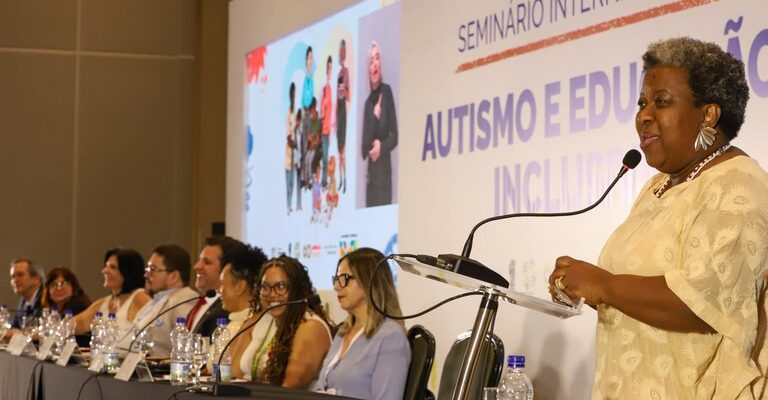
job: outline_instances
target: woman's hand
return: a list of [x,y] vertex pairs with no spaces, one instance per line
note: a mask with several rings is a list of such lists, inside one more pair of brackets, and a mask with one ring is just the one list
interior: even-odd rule
[[[604,302],[605,296],[605,289],[609,279],[614,275],[592,264],[566,256],[561,256],[556,260],[555,269],[550,276],[548,280],[551,286],[556,286],[572,299],[584,298],[588,305],[596,306]],[[550,293],[555,300],[556,294],[553,288],[549,288]]]
[[620,274],[612,274],[596,266],[583,261],[564,256],[556,260],[555,269],[549,278],[551,296],[556,297],[553,287],[558,287],[568,296],[573,299],[583,297],[588,305],[595,306],[603,304],[616,309],[632,318],[660,329],[682,332],[712,333],[716,330],[695,314],[667,285],[665,276],[643,276]]
[[381,145],[380,141],[377,139],[373,141],[371,150],[369,152],[369,156],[372,162],[376,162],[379,158],[381,149]]
[[380,93],[379,96],[376,104],[375,104],[373,112],[377,120],[381,118],[381,108],[382,96]]

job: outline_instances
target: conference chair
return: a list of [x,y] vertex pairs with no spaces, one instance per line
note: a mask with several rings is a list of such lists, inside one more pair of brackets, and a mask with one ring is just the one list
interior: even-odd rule
[[[477,367],[469,386],[469,398],[482,399],[482,391],[484,387],[493,387],[497,386],[502,374],[504,363],[504,346],[502,341],[496,334],[488,334],[481,345]],[[464,357],[470,343],[471,331],[466,331],[459,335],[449,351],[444,364],[438,392],[437,400],[450,400],[457,384]]]
[[433,335],[421,325],[415,325],[408,330],[407,335],[411,350],[411,358],[403,400],[425,400],[428,396],[427,384],[434,360],[435,350],[435,340]]

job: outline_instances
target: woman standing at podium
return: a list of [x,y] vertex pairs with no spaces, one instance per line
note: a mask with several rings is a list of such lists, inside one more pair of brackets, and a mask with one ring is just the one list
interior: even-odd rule
[[592,399],[666,398],[671,399],[763,399],[768,355],[766,351],[765,271],[768,262],[768,174],[742,150],[730,144],[742,126],[749,93],[743,63],[715,45],[688,38],[676,38],[652,44],[643,56],[645,75],[640,94],[636,123],[640,146],[649,165],[661,172],[644,185],[626,221],[607,240],[596,266],[570,257],[559,257],[549,282],[573,298],[582,297],[598,311],[595,378]]
[[346,396],[366,399],[389,400],[402,399],[406,383],[410,360],[410,348],[402,321],[396,321],[385,318],[373,308],[369,296],[368,288],[372,282],[375,301],[390,315],[402,315],[390,268],[386,264],[378,269],[376,275],[372,275],[375,266],[386,257],[378,251],[370,248],[361,248],[342,257],[338,264],[333,280],[334,289],[341,307],[350,314],[339,329],[324,362],[316,390]]

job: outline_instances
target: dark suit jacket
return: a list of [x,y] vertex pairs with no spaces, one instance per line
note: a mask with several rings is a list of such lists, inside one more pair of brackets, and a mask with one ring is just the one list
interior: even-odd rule
[[[34,305],[29,311],[33,317],[40,317],[42,312],[41,299],[42,291],[45,290],[44,286],[41,286],[36,295],[34,301]],[[12,323],[12,328],[21,328],[22,318],[26,311],[22,309],[23,299],[20,299],[17,305],[17,311]]]
[[201,318],[196,326],[192,327],[192,332],[198,334],[205,336],[210,337],[216,327],[216,320],[220,317],[228,317],[228,312],[223,309],[221,298],[218,298],[206,311]]

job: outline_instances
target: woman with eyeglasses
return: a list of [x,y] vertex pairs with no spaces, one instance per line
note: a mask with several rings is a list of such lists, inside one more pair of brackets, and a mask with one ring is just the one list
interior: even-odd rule
[[[306,302],[293,305],[280,306],[267,311],[272,319],[264,329],[255,330],[249,348],[253,347],[253,356],[246,358],[251,360],[251,380],[259,382],[268,383],[289,388],[309,388],[317,377],[323,359],[331,343],[332,333],[332,324],[321,304],[310,307]],[[256,289],[259,295],[254,297],[254,305],[255,313],[264,312],[268,307],[291,301],[307,299],[316,294],[307,270],[298,260],[284,255],[268,261],[261,268]]]
[[45,284],[45,289],[42,294],[41,302],[42,308],[55,308],[60,315],[63,315],[66,309],[71,309],[75,315],[88,308],[91,303],[90,299],[84,292],[77,278],[72,271],[64,267],[58,267],[53,269],[48,273]]
[[380,266],[373,277],[374,267],[386,257],[378,251],[370,248],[362,248],[349,253],[340,259],[332,282],[341,308],[348,312],[348,316],[339,329],[322,367],[316,390],[351,397],[369,399],[402,399],[404,392],[410,360],[410,349],[403,322],[385,318],[373,308],[368,290],[369,284],[373,286],[373,297],[377,305],[390,315],[402,315],[390,268],[387,264]]

